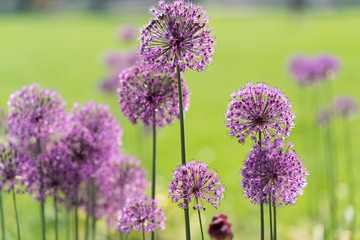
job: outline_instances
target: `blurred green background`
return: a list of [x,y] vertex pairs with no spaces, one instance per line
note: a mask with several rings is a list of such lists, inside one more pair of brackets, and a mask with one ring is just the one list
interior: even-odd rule
[[[335,94],[350,94],[359,100],[360,63],[360,8],[343,8],[335,10],[313,10],[298,14],[282,9],[246,9],[208,6],[210,23],[217,41],[213,64],[204,73],[188,72],[184,74],[191,93],[190,107],[185,117],[187,158],[207,162],[211,169],[216,169],[226,187],[225,197],[217,210],[209,205],[202,218],[206,230],[214,214],[225,213],[232,224],[234,239],[259,239],[259,208],[243,197],[239,173],[250,147],[249,143],[242,145],[227,135],[224,123],[224,116],[231,93],[249,82],[265,82],[282,90],[293,104],[296,126],[291,136],[297,151],[302,157],[310,173],[309,184],[295,205],[278,208],[278,239],[321,239],[316,237],[323,226],[322,220],[317,213],[318,209],[326,214],[329,202],[323,197],[313,197],[322,193],[323,185],[317,180],[324,174],[318,163],[323,161],[323,131],[314,128],[315,111],[314,94],[322,94],[321,106],[327,106],[330,101],[328,84],[313,90],[300,89],[291,79],[287,71],[287,62],[294,53],[316,54],[326,52],[337,56],[341,62],[340,72],[334,83]],[[98,89],[99,81],[107,72],[100,62],[99,57],[105,50],[129,48],[129,44],[122,43],[115,37],[118,26],[125,23],[134,23],[142,27],[151,17],[147,10],[127,13],[124,9],[118,13],[114,11],[97,13],[79,11],[71,12],[65,11],[25,13],[8,13],[0,15],[0,106],[6,109],[9,95],[23,86],[38,82],[43,87],[58,90],[65,99],[69,111],[75,102],[83,103],[92,100],[109,105],[123,127],[123,152],[140,157],[146,170],[151,170],[151,135],[140,125],[135,126],[122,116],[115,94],[105,94]],[[158,177],[157,196],[165,210],[168,218],[166,230],[159,232],[159,239],[184,240],[183,211],[168,198],[167,185],[173,171],[180,163],[180,145],[179,122],[158,131]],[[346,228],[343,217],[347,201],[346,171],[344,167],[346,149],[341,121],[337,120],[335,124],[337,159],[340,164],[340,183],[335,187],[340,205],[338,214],[340,222],[339,234],[346,240]],[[20,221],[23,239],[40,239],[40,212],[38,203],[26,193],[18,197]],[[351,122],[353,158],[355,174],[360,168],[360,153],[359,148],[360,122],[357,118]],[[7,232],[11,240],[16,238],[16,228],[11,196],[4,193],[4,200]],[[46,211],[48,230],[48,239],[53,239],[53,227],[54,215],[50,199]],[[201,238],[196,211],[191,211],[192,236],[195,240]],[[103,222],[99,224],[98,239],[106,239],[106,230]],[[61,239],[65,239],[64,216],[61,212]],[[85,214],[81,212],[80,219],[84,222]],[[136,50],[136,41],[130,44]],[[360,185],[357,173],[355,182]],[[113,240],[117,234],[112,230]],[[135,233],[131,239],[138,239]]]

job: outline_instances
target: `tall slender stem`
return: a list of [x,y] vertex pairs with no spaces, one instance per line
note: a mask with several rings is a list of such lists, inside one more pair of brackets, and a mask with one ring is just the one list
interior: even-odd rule
[[42,202],[40,204],[41,215],[42,231],[42,239],[45,240],[46,240],[46,230],[45,223],[46,225],[45,220],[45,203],[43,202],[45,200],[42,200]]
[[272,206],[271,201],[271,194],[269,191],[269,211],[270,227],[270,239],[273,240],[273,233],[272,218],[272,209],[271,204]]
[[[45,240],[46,240],[46,230],[45,211],[45,196],[43,192],[44,191],[43,172],[42,164],[36,159],[38,166],[37,165],[40,175],[40,186],[39,193],[41,202],[40,205],[41,216],[42,234],[42,239]],[[38,138],[36,139],[37,155],[40,155],[42,151],[41,146],[41,142],[40,138]]]
[[124,236],[122,231],[121,233],[119,230],[119,235],[120,239],[119,237],[120,240],[124,240]]
[[78,204],[79,206],[78,201],[78,190],[77,190],[75,198],[75,240],[79,240],[78,222]]
[[[198,215],[200,227],[202,240],[204,240],[204,237],[202,223],[200,209],[198,209]],[[198,198],[196,198],[196,202],[198,206]]]
[[18,213],[16,201],[16,196],[14,188],[12,189],[13,201],[14,206],[16,221],[17,226],[17,230],[18,240],[22,239],[21,238],[20,231],[20,227]]
[[66,209],[65,218],[65,223],[66,227],[65,225],[66,231],[66,240],[70,240],[70,217],[69,210]]
[[274,238],[272,239],[276,240],[277,238],[277,232],[276,217],[276,208],[275,201],[273,201],[273,206],[274,220]]
[[145,240],[145,230],[144,223],[142,227],[142,232],[143,240]]
[[5,224],[5,219],[4,214],[3,205],[2,190],[0,193],[0,207],[1,223],[2,235],[2,239],[6,240]]
[[[181,161],[184,166],[186,163],[185,139],[184,119],[183,106],[182,92],[181,79],[179,66],[176,67],[177,75],[178,89],[179,107],[180,125],[181,145]],[[185,224],[186,236],[186,240],[191,240],[190,219],[189,212],[189,208],[185,209],[184,210]],[[188,205],[188,201],[184,200],[184,204]]]
[[[261,234],[261,240],[264,240],[265,239],[264,228],[264,211],[263,202],[261,199],[260,206],[260,218]],[[258,143],[261,148],[262,145],[261,140],[262,142],[261,130],[259,133],[259,139]]]
[[89,217],[90,206],[89,208],[90,202],[88,197],[88,201],[86,203],[86,212],[85,227],[85,233],[84,240],[88,240],[89,233],[90,215]]
[[55,219],[55,239],[58,240],[58,213],[57,204],[56,193],[55,195],[56,189],[54,192],[54,197],[53,195],[54,200],[52,201],[54,201],[54,205]]
[[[156,189],[156,114],[154,109],[153,116],[153,158],[152,175],[152,199],[155,199]],[[155,240],[156,236],[155,235],[155,230],[151,232],[151,239],[154,240]]]
[[96,221],[97,223],[96,216],[96,191],[94,182],[94,178],[93,180],[92,178],[90,187],[91,189],[91,205],[92,223],[92,240],[95,240],[96,238]]

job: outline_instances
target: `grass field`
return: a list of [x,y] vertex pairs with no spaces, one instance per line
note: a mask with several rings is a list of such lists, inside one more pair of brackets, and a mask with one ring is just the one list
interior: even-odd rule
[[[224,114],[232,92],[249,82],[264,82],[282,89],[293,103],[293,108],[297,115],[296,126],[291,136],[297,150],[302,157],[311,174],[321,175],[323,169],[316,168],[316,161],[322,161],[323,153],[321,131],[317,130],[313,136],[314,94],[322,93],[322,106],[330,101],[328,85],[316,90],[302,90],[289,78],[286,68],[287,59],[296,52],[312,54],[328,52],[337,56],[341,62],[340,74],[334,83],[335,94],[349,94],[359,99],[360,63],[360,10],[346,10],[324,14],[315,12],[299,19],[281,11],[267,11],[253,16],[232,10],[230,15],[210,9],[211,24],[217,41],[214,61],[205,73],[187,72],[185,76],[191,93],[190,109],[186,114],[186,130],[187,158],[206,162],[219,173],[226,188],[225,197],[216,211],[210,205],[204,214],[204,225],[206,229],[214,214],[226,213],[233,225],[234,239],[259,239],[259,209],[245,198],[239,185],[240,179],[239,172],[251,144],[241,145],[226,135]],[[141,26],[147,22],[151,15],[117,15],[77,13],[49,13],[25,15],[0,15],[0,106],[5,108],[10,94],[25,85],[38,81],[43,87],[57,89],[66,100],[69,111],[74,102],[84,102],[92,100],[110,105],[112,113],[117,116],[124,130],[123,143],[124,152],[141,158],[146,169],[150,170],[151,154],[151,135],[145,134],[141,126],[133,126],[122,115],[115,96],[102,93],[97,89],[98,79],[105,75],[105,70],[99,63],[99,56],[104,50],[125,47],[114,38],[115,29],[122,23],[135,22]],[[165,209],[168,217],[166,230],[159,233],[159,239],[183,240],[183,211],[170,201],[167,194],[167,184],[173,169],[180,164],[179,127],[178,123],[160,130],[158,144],[158,197]],[[321,220],[316,214],[317,206],[326,209],[326,201],[314,198],[314,194],[323,186],[310,175],[309,184],[295,205],[283,207],[278,210],[278,223],[279,239],[312,239],[312,232],[320,226]],[[40,233],[39,205],[26,194],[19,197],[20,217],[23,239],[39,239]],[[346,205],[346,173],[342,164],[345,154],[341,121],[335,123],[337,155],[340,166],[340,177],[342,184],[336,187],[342,211]],[[360,152],[357,147],[360,142],[360,123],[358,118],[351,122],[354,171],[360,170]],[[11,197],[5,194],[4,199],[7,230],[11,240],[17,237]],[[48,220],[48,238],[53,239],[52,226],[54,216],[50,203],[45,214]],[[196,211],[191,218],[193,239],[200,239]],[[105,239],[105,227],[100,222],[99,239]],[[65,239],[65,231],[61,229],[61,239]],[[360,185],[359,176],[354,180]],[[341,219],[344,213],[338,212]]]

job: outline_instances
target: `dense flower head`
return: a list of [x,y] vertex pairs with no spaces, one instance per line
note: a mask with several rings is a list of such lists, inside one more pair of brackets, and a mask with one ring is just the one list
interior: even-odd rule
[[227,221],[227,217],[225,214],[221,214],[219,215],[215,215],[212,220],[212,221],[209,226],[208,231],[209,234],[211,238],[211,240],[232,240],[233,238],[233,234],[230,228],[231,226],[232,225],[228,222]]
[[175,203],[179,202],[179,206],[184,209],[188,209],[188,205],[180,200],[185,200],[189,203],[195,198],[193,209],[196,210],[202,209],[205,210],[205,206],[200,205],[202,204],[201,199],[211,204],[216,208],[219,204],[220,201],[224,196],[225,187],[220,184],[220,179],[215,171],[209,171],[207,164],[193,160],[185,165],[179,166],[173,173],[173,179],[169,183],[169,193],[172,199]]
[[323,79],[322,79],[315,61],[312,59],[302,56],[296,56],[290,61],[289,65],[289,69],[290,73],[295,81],[299,84],[303,86],[312,86],[317,85],[322,82]]
[[65,108],[65,102],[61,97],[59,93],[49,89],[43,89],[37,84],[31,84],[33,85],[23,87],[21,90],[11,94],[8,104],[9,112],[7,117],[8,131],[9,135],[19,138],[21,142],[31,143],[32,142],[48,140],[51,136],[64,130],[64,122],[65,124],[67,114]]
[[346,118],[350,118],[355,116],[358,112],[358,105],[357,101],[354,97],[345,95],[340,95],[333,100],[332,106],[334,110],[335,113],[339,116]]
[[[155,122],[157,126],[163,126],[174,122],[175,118],[179,118],[179,105],[178,94],[177,79],[175,74],[162,73],[151,70],[149,66],[139,65],[135,67],[127,69],[120,74],[120,86],[118,90],[119,102],[123,113],[134,125],[139,120],[143,121],[146,126],[151,126]],[[183,102],[184,111],[186,111],[189,105],[189,93],[186,83],[182,80],[181,84],[182,88]],[[155,120],[153,116],[155,113]]]
[[127,23],[128,24],[123,24],[123,25],[119,27],[118,34],[120,40],[125,41],[131,41],[136,39],[138,32],[138,28],[135,24]]
[[336,57],[329,54],[319,54],[315,59],[315,64],[319,73],[320,77],[323,79],[334,79],[336,76],[338,72],[339,68],[339,61]]
[[96,217],[99,218],[105,215],[108,223],[111,227],[116,227],[116,215],[124,206],[128,198],[138,198],[143,197],[149,185],[146,180],[147,174],[141,165],[140,160],[130,156],[125,156],[119,155],[114,157],[111,161],[108,161],[101,165],[101,166],[95,177],[95,187],[97,188],[98,196],[96,199]]
[[153,66],[154,70],[166,72],[173,72],[178,65],[180,71],[187,71],[189,68],[193,70],[202,71],[212,62],[212,56],[214,52],[214,37],[211,33],[211,29],[207,27],[209,20],[206,15],[206,11],[199,6],[182,0],[177,0],[171,3],[166,3],[162,0],[158,4],[160,9],[154,7],[149,10],[156,18],[152,20],[141,31],[139,52],[144,58],[145,62]]
[[252,150],[248,155],[240,174],[243,178],[241,183],[244,193],[247,198],[250,198],[253,203],[260,204],[262,201],[265,205],[269,203],[269,197],[277,207],[278,206],[294,204],[298,196],[302,195],[303,189],[307,184],[306,178],[308,173],[299,157],[292,148],[291,150],[292,144],[288,143],[287,149],[284,149],[284,143],[279,145],[274,143],[266,142],[264,146],[254,145]]
[[228,129],[228,134],[232,137],[236,137],[240,143],[244,143],[247,136],[252,134],[252,139],[257,140],[257,134],[261,132],[268,141],[271,138],[276,138],[289,135],[291,130],[294,126],[293,120],[296,116],[291,109],[292,104],[280,90],[269,86],[263,83],[249,83],[237,91],[231,94],[232,99],[229,104],[226,114],[225,113],[226,121],[225,125]]
[[138,198],[134,199],[128,199],[126,204],[124,208],[119,212],[118,221],[118,229],[122,232],[129,234],[131,230],[135,230],[140,232],[143,231],[149,232],[154,231],[158,228],[162,230],[165,229],[165,223],[166,217],[162,209],[158,207],[158,202],[150,198],[145,198],[143,199]]

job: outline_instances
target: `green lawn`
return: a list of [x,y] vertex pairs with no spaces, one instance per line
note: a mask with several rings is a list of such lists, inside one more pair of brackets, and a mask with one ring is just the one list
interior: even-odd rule
[[[252,16],[243,11],[232,10],[228,15],[215,10],[209,10],[210,22],[217,40],[214,62],[205,73],[189,72],[184,74],[191,93],[190,109],[186,114],[186,130],[187,158],[206,162],[219,173],[226,188],[225,197],[216,211],[210,205],[204,214],[204,225],[206,229],[214,214],[227,213],[236,239],[259,239],[259,209],[244,198],[240,184],[239,172],[251,144],[241,145],[226,135],[224,114],[232,92],[249,82],[265,82],[282,89],[291,101],[297,116],[296,125],[291,138],[310,172],[309,184],[295,205],[283,207],[278,210],[278,223],[279,239],[311,239],[312,231],[321,223],[314,210],[318,205],[326,212],[327,201],[313,197],[321,190],[321,185],[314,176],[322,176],[323,169],[318,167],[323,155],[321,132],[316,130],[313,138],[314,93],[322,92],[322,106],[329,102],[329,86],[322,86],[320,90],[307,91],[300,89],[288,76],[285,66],[290,55],[299,52],[312,54],[327,52],[334,54],[341,60],[341,71],[334,84],[335,95],[343,93],[354,95],[359,101],[360,73],[359,65],[360,21],[360,9],[330,13],[312,13],[301,19],[297,19],[282,11],[267,11]],[[74,102],[84,102],[92,100],[110,105],[112,111],[118,118],[124,130],[123,142],[124,152],[141,158],[146,169],[150,170],[151,154],[151,138],[149,134],[142,136],[144,128],[132,125],[122,115],[115,96],[103,94],[97,89],[98,79],[105,75],[105,70],[99,63],[99,56],[104,50],[123,47],[114,37],[116,28],[122,23],[135,22],[141,26],[147,22],[151,15],[126,16],[101,14],[97,15],[81,13],[6,15],[0,16],[0,106],[5,107],[10,94],[25,85],[38,81],[43,87],[57,89],[66,100],[69,111]],[[180,162],[179,122],[160,130],[158,142],[158,197],[165,209],[168,217],[166,230],[160,233],[160,239],[183,240],[183,212],[168,199],[167,184],[173,170]],[[39,205],[26,194],[18,197],[23,239],[39,239],[40,233]],[[346,203],[346,173],[344,167],[344,145],[341,122],[336,122],[336,143],[341,183],[336,189],[339,194],[340,209],[344,210]],[[360,142],[360,123],[358,118],[351,123],[354,164],[355,172],[359,169],[360,150],[356,147]],[[11,239],[17,238],[11,196],[4,196],[8,233]],[[52,225],[54,214],[49,203],[46,214],[48,221],[48,237],[53,240]],[[192,212],[191,218],[193,239],[200,239],[196,212]],[[100,222],[99,239],[105,239],[105,229]],[[338,212],[342,222],[343,212]],[[358,177],[355,182],[360,185]],[[64,228],[60,231],[65,234]]]

